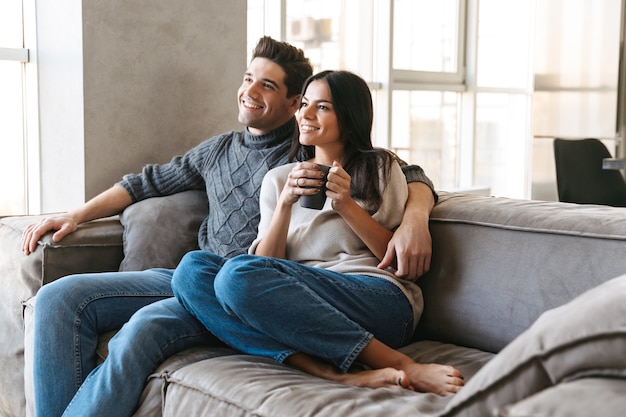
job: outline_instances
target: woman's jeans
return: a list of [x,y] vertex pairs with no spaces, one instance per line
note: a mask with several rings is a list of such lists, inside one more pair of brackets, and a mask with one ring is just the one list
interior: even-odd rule
[[342,274],[330,270],[310,267],[295,262],[250,255],[241,255],[228,260],[207,252],[197,251],[186,254],[173,274],[172,287],[176,298],[217,337],[232,347],[245,353],[269,357],[281,362],[296,352],[303,352],[328,361],[344,372],[348,370],[362,350],[374,337],[393,348],[399,347],[409,342],[413,328],[413,316],[411,306],[401,290],[391,282],[382,278]]
[[[171,284],[172,270],[155,269],[141,272],[119,272],[68,276],[42,287],[37,296],[35,307],[34,344],[34,370],[35,412],[37,417],[48,417],[63,416],[97,416],[116,417],[131,416],[134,412],[149,375],[169,356],[189,347],[217,342],[215,338],[172,297]],[[109,354],[105,362],[96,367],[96,348],[99,334],[122,328],[109,342]]]

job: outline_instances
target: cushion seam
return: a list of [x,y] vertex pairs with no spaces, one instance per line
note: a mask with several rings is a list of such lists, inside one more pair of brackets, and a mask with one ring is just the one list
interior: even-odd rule
[[614,234],[603,234],[569,230],[561,229],[544,229],[522,226],[477,221],[431,217],[430,220],[432,223],[453,224],[462,224],[478,226],[504,230],[508,230],[549,234],[569,236],[585,237],[610,240],[626,241],[626,236]]
[[[248,415],[256,417],[271,417],[269,416],[252,410],[242,405],[215,393],[200,389],[184,382],[184,379],[180,379],[170,374],[166,374],[163,378],[166,380],[167,386],[169,390],[171,384],[176,384],[199,393],[213,398],[217,400],[232,406],[247,413]],[[167,398],[167,394],[164,398],[164,406]]]

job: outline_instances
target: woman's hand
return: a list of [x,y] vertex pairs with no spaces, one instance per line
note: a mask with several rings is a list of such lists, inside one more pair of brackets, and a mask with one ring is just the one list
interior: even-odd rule
[[307,162],[299,162],[288,175],[288,179],[281,193],[279,204],[291,205],[295,204],[302,195],[312,195],[317,193],[324,183],[323,179],[325,174],[315,163]]
[[327,197],[332,199],[332,207],[344,220],[370,250],[378,259],[382,259],[385,253],[387,245],[392,236],[392,232],[379,223],[353,199],[350,193],[351,177],[342,167],[338,162],[334,161],[328,176],[327,187]]
[[337,161],[334,161],[327,178],[327,197],[332,200],[332,207],[337,213],[341,214],[350,208],[353,208],[356,203],[352,198],[350,194],[351,177],[342,167]]

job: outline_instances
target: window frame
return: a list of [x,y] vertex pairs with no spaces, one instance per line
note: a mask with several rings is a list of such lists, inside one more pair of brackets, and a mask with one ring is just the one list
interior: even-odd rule
[[[439,90],[443,89],[453,91],[465,91],[466,87],[465,81],[466,69],[466,44],[467,0],[458,0],[457,33],[457,55],[456,57],[457,67],[455,72],[439,72],[396,69],[392,67],[390,73],[390,88],[394,89],[413,90]],[[393,33],[395,4],[394,0],[385,0],[386,5],[389,9],[390,30],[388,47],[390,51],[390,65],[393,65],[394,43]]]
[[35,2],[31,0],[23,0],[22,5],[22,28],[21,47],[0,47],[0,61],[9,61],[21,64],[22,111],[23,127],[22,144],[24,151],[23,158],[24,170],[23,174],[24,178],[23,212],[17,213],[9,213],[9,215],[28,215],[41,213],[40,176],[40,166],[39,133],[38,129],[39,123],[37,68],[36,64],[31,53],[32,49],[36,47],[36,21]]

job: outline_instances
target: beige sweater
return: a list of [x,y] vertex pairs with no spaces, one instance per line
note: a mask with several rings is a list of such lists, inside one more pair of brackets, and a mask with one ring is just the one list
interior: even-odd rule
[[[389,280],[402,289],[413,308],[415,326],[423,309],[423,301],[420,288],[413,282],[396,278],[392,271],[377,269],[379,261],[339,215],[331,208],[331,200],[327,199],[323,210],[303,208],[297,203],[292,206],[292,213],[287,242],[287,259],[311,266],[328,269],[347,274],[375,276]],[[382,205],[373,217],[378,223],[392,231],[400,224],[408,196],[406,178],[398,164],[394,163],[387,184],[381,183],[382,195]],[[272,169],[265,176],[261,187],[260,198],[260,209],[261,217],[257,237],[250,248],[249,253],[253,253],[269,227],[278,199],[290,172],[296,163],[292,163]]]

